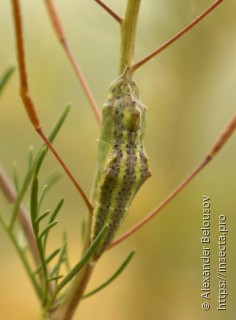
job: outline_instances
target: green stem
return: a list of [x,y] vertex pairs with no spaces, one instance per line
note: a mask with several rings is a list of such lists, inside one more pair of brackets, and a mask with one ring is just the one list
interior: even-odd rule
[[137,23],[140,4],[141,0],[128,0],[127,6],[126,9],[125,17],[121,24],[121,42],[120,63],[120,73],[122,73],[127,66],[131,66],[134,57],[135,41],[136,29]]

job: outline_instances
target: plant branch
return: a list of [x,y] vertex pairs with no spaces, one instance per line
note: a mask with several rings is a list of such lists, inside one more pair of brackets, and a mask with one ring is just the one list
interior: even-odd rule
[[86,96],[89,102],[94,113],[96,119],[99,125],[100,127],[101,125],[101,114],[97,105],[94,97],[80,67],[79,66],[71,49],[67,39],[64,32],[62,25],[60,21],[58,13],[55,6],[53,2],[53,0],[45,0],[45,4],[47,8],[52,24],[60,42],[61,43],[70,62],[78,78]]
[[152,219],[182,190],[188,185],[190,181],[192,181],[195,176],[213,159],[226,143],[228,139],[232,136],[236,128],[236,113],[230,120],[223,131],[219,136],[210,151],[205,158],[195,170],[174,189],[167,197],[144,218],[129,230],[122,235],[112,243],[108,249],[112,248],[126,239],[135,233],[140,229],[148,222]]
[[125,16],[124,20],[122,20],[121,27],[121,42],[120,63],[120,73],[122,73],[127,66],[131,66],[132,64],[133,59],[134,55],[135,43],[136,29],[140,3],[141,0],[128,0]]
[[20,86],[20,92],[25,108],[30,120],[36,131],[41,137],[56,158],[80,194],[84,201],[90,212],[92,211],[92,206],[89,201],[82,189],[66,165],[50,142],[42,130],[36,111],[33,101],[30,96],[27,75],[26,71],[25,56],[23,42],[22,22],[21,21],[20,9],[19,0],[12,0],[12,5],[14,22],[16,38],[16,43],[18,62],[19,66]]
[[196,25],[203,19],[218,6],[224,0],[217,0],[204,12],[200,15],[191,23],[182,30],[177,34],[154,51],[149,55],[143,59],[133,65],[132,66],[131,68],[133,72],[164,50],[181,37],[186,33],[192,28]]
[[122,18],[118,15],[109,7],[103,2],[100,0],[95,0],[95,2],[96,2],[106,11],[120,24],[122,23]]

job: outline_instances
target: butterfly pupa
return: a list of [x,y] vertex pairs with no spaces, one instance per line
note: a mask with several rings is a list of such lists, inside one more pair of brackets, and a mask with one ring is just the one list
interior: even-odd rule
[[105,223],[109,225],[108,230],[106,235],[93,255],[94,260],[98,259],[111,242],[115,234],[127,212],[135,195],[147,178],[151,176],[149,168],[148,159],[143,145],[143,141],[145,126],[146,107],[139,99],[139,91],[135,82],[124,72],[120,77],[111,83],[109,90],[108,98],[102,109],[102,124],[98,149],[98,160],[93,199],[93,211],[91,233],[91,241],[93,241],[101,230]]

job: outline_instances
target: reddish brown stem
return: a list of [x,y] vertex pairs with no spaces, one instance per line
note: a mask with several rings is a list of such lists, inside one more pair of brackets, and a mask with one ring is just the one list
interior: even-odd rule
[[109,7],[103,2],[100,0],[95,0],[95,2],[96,2],[106,11],[120,24],[122,23],[123,19],[119,16]]
[[122,235],[117,239],[110,245],[109,249],[115,246],[123,241],[135,233],[158,214],[180,191],[183,190],[186,185],[188,185],[191,180],[204,168],[221,149],[232,135],[236,128],[236,113],[230,120],[223,131],[219,136],[208,154],[199,166],[185,179],[179,184],[177,188],[173,191],[156,207],[145,217],[139,222],[129,230]]
[[57,35],[59,40],[61,43],[70,62],[79,80],[87,98],[91,106],[99,126],[101,126],[101,114],[99,110],[93,95],[85,78],[82,71],[77,62],[73,53],[67,40],[61,23],[59,17],[58,13],[54,4],[52,0],[45,0],[45,3],[48,10],[49,16],[51,19],[52,24]]
[[149,55],[143,59],[133,65],[131,68],[134,72],[136,70],[164,50],[181,37],[186,33],[192,28],[196,25],[203,19],[218,6],[224,0],[218,0],[210,6],[207,10],[200,15],[191,23],[173,37],[158,48]]
[[17,54],[19,67],[20,87],[20,91],[24,106],[32,124],[38,133],[44,141],[48,147],[54,155],[72,182],[81,195],[84,201],[90,212],[92,211],[92,207],[90,203],[82,189],[78,183],[74,178],[72,174],[52,145],[46,137],[41,128],[41,127],[34,104],[30,96],[28,83],[26,69],[24,49],[23,42],[23,36],[21,19],[20,10],[19,0],[12,0],[12,4],[14,23],[15,27],[16,41]]
[[216,156],[217,154],[228,140],[231,136],[236,128],[236,114],[233,115],[233,116],[226,126],[223,130],[222,132],[216,140],[209,154],[212,158]]
[[29,94],[28,85],[27,75],[26,70],[25,57],[23,43],[23,36],[21,18],[19,1],[17,0],[12,0],[12,5],[14,21],[16,33],[16,39],[17,55],[19,67],[20,87],[20,93],[27,113],[29,117],[31,122],[36,129],[40,127],[40,125],[38,117],[32,101]]

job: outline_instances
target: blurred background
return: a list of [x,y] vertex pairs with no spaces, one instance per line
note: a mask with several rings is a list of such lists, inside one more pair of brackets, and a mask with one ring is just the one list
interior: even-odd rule
[[[234,135],[220,153],[204,171],[200,173],[186,189],[151,222],[136,234],[113,250],[106,253],[99,263],[89,286],[90,290],[108,278],[118,267],[132,249],[136,249],[135,258],[119,279],[102,292],[84,301],[75,316],[75,320],[101,319],[126,320],[131,319],[204,320],[233,319],[235,312],[236,279],[235,274],[236,265],[235,250],[236,207],[235,198],[236,178],[236,136]],[[143,102],[148,106],[147,125],[145,143],[153,176],[144,185],[133,203],[128,216],[120,232],[125,231],[151,210],[203,159],[222,129],[235,111],[236,95],[236,63],[235,21],[236,3],[232,0],[224,2],[202,22],[176,43],[137,71],[134,78],[138,84]],[[69,116],[55,143],[56,148],[88,195],[91,187],[95,168],[99,128],[78,81],[52,29],[43,1],[21,1],[27,64],[31,93],[36,105],[43,129],[48,132],[66,104],[70,102],[72,106]],[[66,1],[56,0],[56,4],[69,41],[100,107],[106,99],[108,87],[111,81],[118,76],[119,54],[119,28],[115,21],[93,1],[77,0]],[[142,1],[137,33],[136,61],[144,57],[179,31],[214,1],[160,0]],[[27,118],[18,94],[18,73],[17,70],[2,94],[0,104],[0,148],[1,164],[12,178],[13,163],[17,163],[17,169],[21,180],[27,167],[28,148],[33,145],[36,151],[42,143]],[[36,297],[12,244],[1,227],[0,232],[0,319],[40,320],[40,308]],[[42,171],[42,178],[55,170],[61,174],[61,178],[54,189],[50,191],[44,205],[46,209],[54,207],[60,197],[64,196],[66,201],[59,218],[59,225],[51,234],[50,250],[54,248],[61,242],[64,230],[68,232],[69,251],[72,264],[76,262],[81,253],[81,223],[86,215],[86,209],[80,197],[53,157],[48,155]],[[211,308],[207,313],[201,309],[202,267],[201,254],[202,196],[207,194],[211,199]],[[16,64],[15,43],[11,12],[10,1],[2,0],[0,6],[0,75],[9,67]],[[218,291],[217,271],[218,267],[218,214],[226,214],[228,231],[227,237],[227,311],[217,311]],[[122,16],[126,1],[109,0],[105,2]],[[4,197],[0,195],[0,208],[6,218],[11,210]]]

